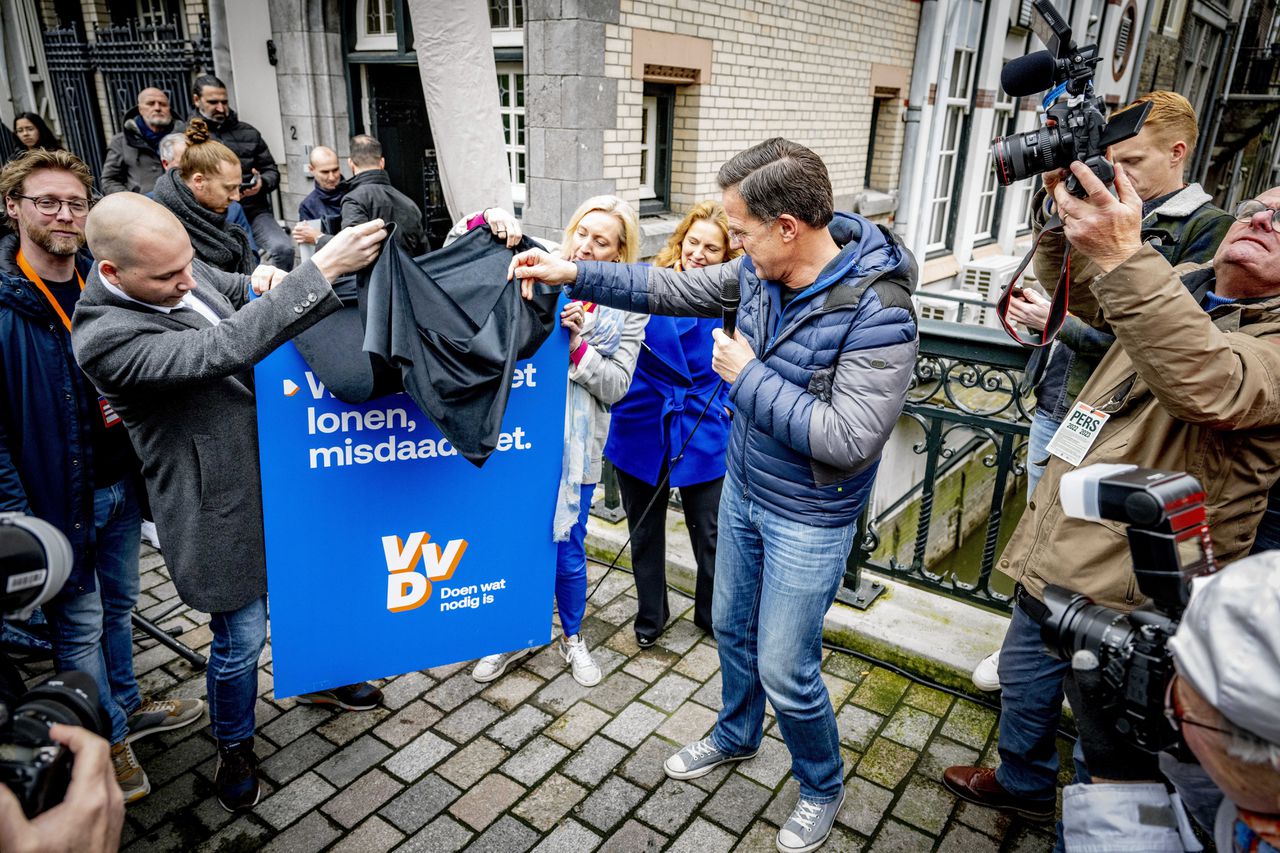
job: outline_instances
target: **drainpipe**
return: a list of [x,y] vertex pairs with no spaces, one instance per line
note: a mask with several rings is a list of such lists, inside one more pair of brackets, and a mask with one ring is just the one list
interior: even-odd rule
[[1150,36],[1151,29],[1154,23],[1153,18],[1157,0],[1148,0],[1144,14],[1143,23],[1140,29],[1139,39],[1132,62],[1132,70],[1127,92],[1125,103],[1131,103],[1137,98],[1143,63]]
[[211,49],[214,66],[212,72],[226,84],[228,92],[235,93],[234,69],[231,59],[227,21],[227,13],[225,0],[209,0],[208,9]]
[[939,24],[939,0],[922,0],[919,22],[917,42],[905,117],[904,141],[899,171],[899,196],[895,214],[894,233],[910,246],[910,234],[915,222],[915,210],[921,170],[917,168],[917,156],[923,111],[928,102],[929,86],[941,40],[942,30]]

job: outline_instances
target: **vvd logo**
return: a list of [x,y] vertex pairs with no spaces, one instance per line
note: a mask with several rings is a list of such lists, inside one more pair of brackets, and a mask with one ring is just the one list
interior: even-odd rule
[[437,544],[429,542],[430,536],[425,532],[410,533],[407,544],[398,536],[392,535],[381,537],[388,571],[387,607],[390,612],[401,612],[419,607],[431,597],[432,581],[443,581],[451,578],[468,546],[465,539],[451,539],[443,549]]

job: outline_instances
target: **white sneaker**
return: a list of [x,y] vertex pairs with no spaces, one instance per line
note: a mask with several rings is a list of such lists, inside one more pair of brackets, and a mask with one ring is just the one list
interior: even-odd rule
[[533,649],[525,648],[513,652],[490,655],[479,660],[473,669],[472,674],[473,679],[482,683],[493,681],[500,677],[510,665],[528,655]]
[[981,690],[991,692],[997,691],[1001,689],[999,678],[998,667],[1000,652],[996,651],[982,660],[975,668],[972,674],[972,682]]
[[156,525],[154,521],[144,520],[141,523],[141,539],[157,550],[161,550]]
[[575,634],[571,637],[561,637],[559,648],[562,655],[571,666],[574,679],[583,686],[590,687],[599,683],[602,676],[599,666],[595,663],[580,636]]

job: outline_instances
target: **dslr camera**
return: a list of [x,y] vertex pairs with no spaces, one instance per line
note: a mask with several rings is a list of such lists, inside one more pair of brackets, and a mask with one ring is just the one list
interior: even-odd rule
[[1106,520],[1125,523],[1138,588],[1150,602],[1127,614],[1093,603],[1088,597],[1051,584],[1044,589],[1044,602],[1049,612],[1040,632],[1050,654],[1067,661],[1079,653],[1095,656],[1106,697],[1103,713],[1114,721],[1116,731],[1144,750],[1155,752],[1178,746],[1178,735],[1165,718],[1165,694],[1175,669],[1166,642],[1175,632],[1189,599],[1191,578],[1216,571],[1201,485],[1189,474],[1138,468],[1132,465],[1096,464],[1065,474],[1059,490],[1066,515],[1097,521]]
[[[1049,91],[1043,101],[1047,112],[1041,128],[992,141],[993,162],[997,180],[1004,185],[1053,170],[1067,168],[1076,159],[1087,165],[1104,184],[1110,185],[1114,180],[1114,169],[1105,156],[1108,146],[1135,136],[1140,130],[1152,106],[1149,102],[1125,111],[1109,122],[1105,119],[1105,101],[1093,91],[1094,70],[1100,60],[1098,44],[1079,46],[1073,42],[1071,29],[1049,0],[1033,0],[1032,30],[1048,48],[1010,61],[1001,72],[1001,85],[1006,94],[1016,98]],[[1065,182],[1069,191],[1082,198],[1086,193],[1073,175]]]
[[[0,691],[0,782],[8,786],[20,801],[28,819],[62,802],[71,778],[72,753],[49,737],[49,726],[59,723],[83,727],[102,737],[110,730],[93,679],[85,673],[69,672],[51,678],[19,697],[8,690]],[[23,618],[60,591],[72,568],[71,546],[59,530],[47,522],[18,513],[0,513],[0,615]]]

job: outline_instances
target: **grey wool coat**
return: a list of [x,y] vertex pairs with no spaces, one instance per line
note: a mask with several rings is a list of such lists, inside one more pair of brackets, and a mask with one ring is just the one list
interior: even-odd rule
[[275,289],[249,302],[249,277],[219,271],[197,260],[192,264],[197,287],[193,292],[224,318],[216,327],[189,308],[167,314],[117,296],[105,288],[95,264],[73,316],[72,343],[79,364],[124,421],[140,458],[166,560],[180,597],[187,605],[208,613],[236,610],[266,593],[263,517],[252,366],[289,339],[342,306],[322,273],[309,261],[293,271]]

